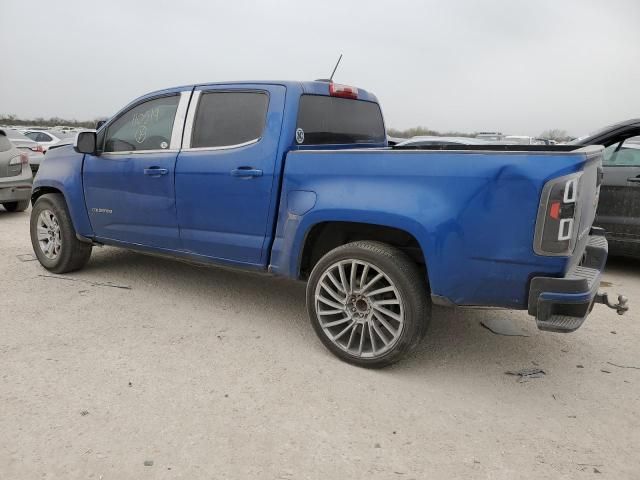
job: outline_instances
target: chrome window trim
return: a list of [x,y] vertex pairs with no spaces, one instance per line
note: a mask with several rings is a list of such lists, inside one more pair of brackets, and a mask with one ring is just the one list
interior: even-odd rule
[[190,98],[191,90],[187,91],[182,91],[180,94],[180,98],[174,119],[171,138],[169,146],[170,150],[179,150],[182,145],[182,140],[184,125]]
[[190,102],[185,124],[183,139],[184,146],[183,150],[191,149],[192,130],[196,112],[199,104],[199,100],[202,92],[203,91],[197,90],[193,92],[191,103]]
[[164,149],[142,150],[123,151],[113,152],[102,152],[100,156],[129,156],[138,154],[159,153],[177,153],[181,150],[177,149],[173,149],[169,148],[170,149]]
[[259,142],[263,137],[259,137],[239,144],[221,146],[213,147],[193,147],[183,148],[182,151],[208,151],[225,150],[238,148],[254,144]]

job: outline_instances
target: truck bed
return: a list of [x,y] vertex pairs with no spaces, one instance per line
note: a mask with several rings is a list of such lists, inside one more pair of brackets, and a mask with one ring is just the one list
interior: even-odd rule
[[[302,242],[309,225],[321,221],[381,223],[411,233],[424,252],[432,293],[455,305],[497,305],[510,308],[527,308],[529,280],[537,275],[562,277],[581,257],[593,218],[597,171],[601,158],[602,147],[577,148],[571,145],[525,145],[453,146],[433,146],[332,150],[302,150],[290,152],[286,157],[280,213],[271,262],[274,270],[293,276],[298,244]],[[581,235],[571,256],[544,256],[534,253],[534,241],[542,191],[548,180],[583,171],[585,186],[579,202],[585,202],[578,223]]]
[[435,150],[458,151],[464,150],[481,151],[512,152],[570,152],[575,151],[581,148],[580,146],[564,144],[562,145],[521,145],[499,144],[475,145],[429,145],[415,146],[413,145],[389,147],[394,150]]

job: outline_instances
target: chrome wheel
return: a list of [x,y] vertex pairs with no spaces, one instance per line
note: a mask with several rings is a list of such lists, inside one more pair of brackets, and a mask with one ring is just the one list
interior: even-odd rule
[[39,246],[43,254],[49,259],[53,260],[57,258],[60,253],[62,245],[60,226],[56,215],[50,210],[43,210],[38,217],[37,225],[36,227]]
[[382,356],[395,345],[403,332],[404,324],[404,309],[402,299],[398,290],[391,279],[373,264],[365,261],[349,259],[334,263],[323,272],[315,291],[315,310],[321,327],[331,342],[349,354],[360,358],[374,358]]

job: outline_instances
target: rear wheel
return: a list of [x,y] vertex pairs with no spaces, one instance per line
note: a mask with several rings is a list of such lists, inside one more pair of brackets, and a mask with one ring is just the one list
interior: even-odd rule
[[29,200],[23,200],[25,201],[10,202],[6,202],[2,204],[5,209],[9,212],[21,212],[27,209],[29,205]]
[[325,346],[337,356],[343,360],[356,365],[371,368],[380,368],[398,361],[415,347],[425,334],[430,318],[430,300],[427,294],[428,289],[425,278],[413,261],[400,250],[380,242],[358,241],[336,248],[325,255],[313,269],[307,288],[307,309],[314,329]]
[[46,194],[37,199],[31,213],[30,226],[31,241],[34,251],[39,261],[45,268],[55,273],[65,273],[81,269],[86,264],[90,257],[92,249],[91,245],[78,240],[63,197],[59,194]]

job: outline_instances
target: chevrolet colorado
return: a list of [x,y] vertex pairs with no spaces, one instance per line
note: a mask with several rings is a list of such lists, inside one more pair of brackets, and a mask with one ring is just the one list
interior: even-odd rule
[[624,298],[615,306],[598,290],[607,255],[607,243],[600,230],[592,228],[602,176],[602,147],[507,145],[388,147],[384,122],[376,97],[365,90],[325,81],[305,82],[219,82],[179,87],[151,93],[133,101],[94,132],[79,132],[75,145],[50,149],[35,179],[32,195],[31,240],[38,259],[45,268],[58,274],[83,268],[94,246],[104,244],[279,275],[307,282],[307,308],[312,325],[324,345],[342,360],[365,367],[381,367],[397,361],[413,349],[427,331],[432,305],[501,307],[528,310],[542,330],[566,332],[578,329],[597,301],[623,312],[626,307]]

